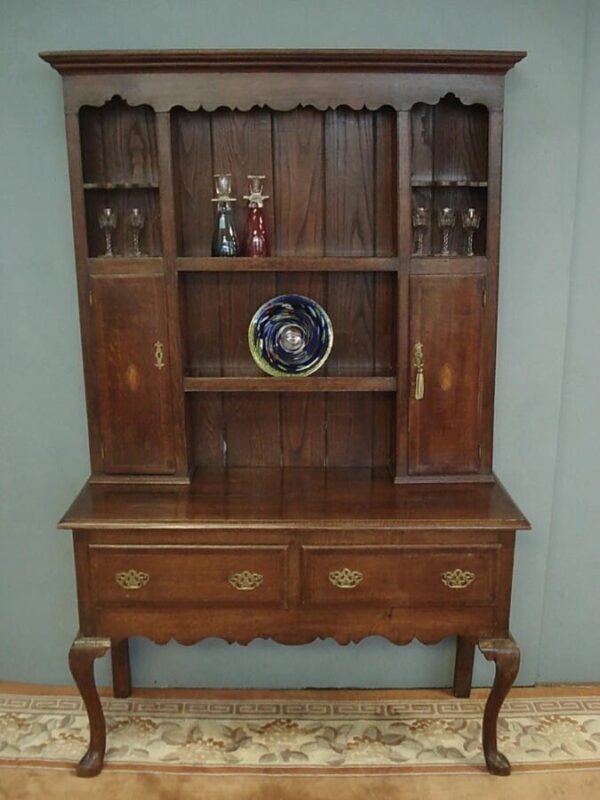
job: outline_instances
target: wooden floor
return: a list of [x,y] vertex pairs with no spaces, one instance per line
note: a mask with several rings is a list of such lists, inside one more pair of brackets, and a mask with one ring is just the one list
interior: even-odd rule
[[91,780],[79,779],[61,770],[17,768],[0,768],[0,800],[79,800],[107,800],[150,798],[154,800],[292,800],[422,800],[536,800],[598,800],[600,796],[600,771],[567,771],[520,774],[516,773],[508,778],[495,778],[484,774],[416,775],[381,777],[320,777],[314,776],[274,777],[184,776],[165,773],[141,774],[106,772]]

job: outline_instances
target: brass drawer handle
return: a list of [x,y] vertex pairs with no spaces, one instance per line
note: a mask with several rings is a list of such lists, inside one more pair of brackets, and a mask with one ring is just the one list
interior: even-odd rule
[[416,369],[414,396],[414,400],[423,400],[425,388],[424,377],[424,362],[423,345],[421,342],[417,342],[414,346],[413,355],[413,367]]
[[329,581],[338,588],[343,589],[354,589],[363,581],[363,573],[357,570],[352,570],[348,568],[344,568],[337,571],[333,571],[329,573]]
[[236,590],[243,591],[252,591],[260,587],[263,582],[263,575],[246,570],[239,573],[235,573],[229,576],[228,581]]
[[160,370],[165,367],[164,352],[164,344],[160,341],[156,341],[154,344],[154,364],[156,368]]
[[458,568],[454,570],[444,572],[441,576],[441,580],[448,588],[455,589],[466,589],[475,579],[475,574],[470,571]]
[[131,570],[116,573],[114,577],[117,584],[126,590],[137,590],[142,588],[149,582],[150,578],[148,573],[134,569],[129,569]]

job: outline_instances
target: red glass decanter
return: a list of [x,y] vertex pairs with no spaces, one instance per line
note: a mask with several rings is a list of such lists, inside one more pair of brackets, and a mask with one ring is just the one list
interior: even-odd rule
[[244,245],[244,255],[250,257],[264,257],[270,255],[270,240],[265,221],[263,209],[264,200],[269,197],[263,194],[263,182],[266,176],[249,175],[249,194],[243,197],[248,200],[248,213]]

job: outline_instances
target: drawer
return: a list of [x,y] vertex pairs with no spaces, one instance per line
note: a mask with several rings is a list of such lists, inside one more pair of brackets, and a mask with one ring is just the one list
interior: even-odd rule
[[128,546],[92,544],[89,548],[91,586],[93,600],[100,605],[125,605],[158,604],[169,606],[267,606],[282,607],[286,605],[287,546],[262,546],[132,545]]
[[493,605],[496,598],[499,546],[492,544],[472,546],[432,545],[325,547],[302,547],[302,602],[304,606],[355,604],[366,606]]

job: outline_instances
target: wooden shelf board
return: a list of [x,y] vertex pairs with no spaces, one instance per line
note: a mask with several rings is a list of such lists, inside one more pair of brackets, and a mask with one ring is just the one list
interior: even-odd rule
[[483,274],[487,271],[488,259],[484,256],[452,256],[448,257],[436,256],[412,256],[410,262],[410,274]]
[[488,188],[488,181],[454,180],[412,180],[410,185],[414,188]]
[[206,257],[181,257],[176,259],[176,267],[178,271],[186,272],[207,271],[231,272],[240,271],[338,271],[342,272],[355,271],[396,271],[399,267],[399,259],[395,257],[382,258],[370,257],[329,257],[314,255],[316,256],[275,256],[263,258],[236,257],[230,258]]
[[244,377],[184,377],[184,391],[189,392],[345,392],[395,392],[397,383],[396,378],[385,376],[363,377],[292,377],[284,378],[242,376]]
[[111,258],[103,257],[92,257],[87,259],[88,272],[92,275],[110,275],[131,274],[154,275],[163,273],[164,269],[163,257],[130,257],[115,257]]
[[86,190],[123,190],[146,189],[158,189],[160,185],[156,182],[130,182],[84,182],[83,187]]

